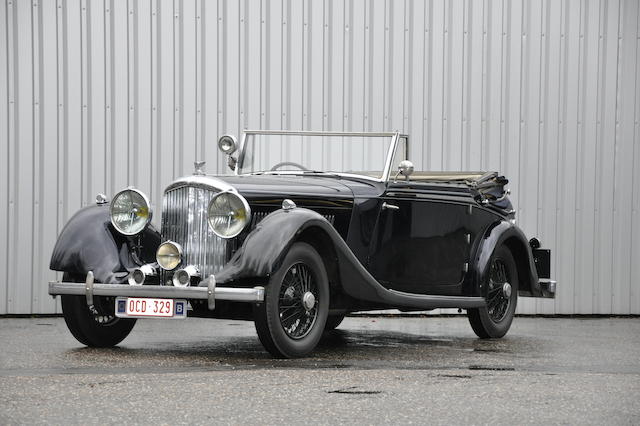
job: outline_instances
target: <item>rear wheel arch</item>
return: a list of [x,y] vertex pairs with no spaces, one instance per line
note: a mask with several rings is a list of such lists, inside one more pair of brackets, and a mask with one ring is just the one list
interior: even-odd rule
[[531,292],[532,288],[530,279],[529,260],[528,252],[525,243],[516,237],[508,237],[502,244],[508,248],[512,255],[515,261],[518,274],[519,286],[519,290],[526,293]]

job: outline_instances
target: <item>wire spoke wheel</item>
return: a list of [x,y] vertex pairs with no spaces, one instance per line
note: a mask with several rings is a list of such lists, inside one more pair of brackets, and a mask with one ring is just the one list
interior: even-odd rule
[[[488,314],[494,322],[501,322],[505,317],[509,309],[511,301],[510,286],[511,286],[508,275],[506,266],[503,260],[499,258],[493,260],[491,268],[491,273],[489,283],[489,289],[487,295],[487,306]],[[505,283],[508,287],[510,291],[505,291]]]
[[318,289],[316,285],[309,267],[302,263],[296,263],[288,269],[285,274],[279,296],[279,312],[280,322],[284,330],[288,336],[294,339],[300,339],[307,335],[313,326],[317,318],[317,305],[319,297]]
[[469,322],[477,336],[481,338],[499,338],[504,336],[510,328],[515,312],[519,285],[518,278],[518,270],[512,252],[503,244],[494,251],[484,283],[479,289],[485,292],[486,306],[479,308],[472,308],[467,310]]
[[265,302],[254,305],[254,320],[258,336],[265,349],[278,358],[289,358],[305,356],[313,351],[321,337],[327,320],[329,308],[329,283],[325,267],[322,259],[314,247],[304,242],[296,242],[290,248],[278,270],[271,276],[265,292]]

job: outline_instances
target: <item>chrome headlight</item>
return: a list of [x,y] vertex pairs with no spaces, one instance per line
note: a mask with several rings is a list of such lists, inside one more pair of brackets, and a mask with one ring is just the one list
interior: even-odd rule
[[166,270],[172,270],[176,268],[182,261],[182,249],[180,245],[172,241],[166,241],[159,246],[156,253],[156,260],[159,266]]
[[142,192],[132,188],[128,188],[120,192],[113,197],[110,208],[110,214],[111,222],[118,232],[128,236],[135,235],[143,231],[150,221],[152,217],[152,212],[149,200]]
[[210,227],[217,236],[224,238],[231,238],[237,236],[244,228],[249,223],[251,214],[249,206],[245,198],[237,194],[230,192],[220,192],[210,201],[208,209],[208,222]]

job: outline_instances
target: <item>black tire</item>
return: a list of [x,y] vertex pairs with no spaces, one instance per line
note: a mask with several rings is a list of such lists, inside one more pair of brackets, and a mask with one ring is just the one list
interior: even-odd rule
[[[487,306],[480,308],[467,309],[467,316],[473,330],[479,338],[501,338],[507,333],[512,323],[517,303],[519,285],[517,267],[512,254],[506,246],[499,246],[492,255],[488,282],[483,283],[483,289],[486,293]],[[508,298],[503,290],[505,282],[510,284],[511,290]]]
[[[90,347],[113,347],[126,338],[134,327],[136,320],[130,319],[116,318],[114,312],[115,306],[112,298],[94,297],[94,302],[98,315],[92,313],[87,305],[86,296],[62,295],[61,300],[63,315],[68,328],[74,337],[81,343]],[[63,281],[70,282],[84,282],[84,278],[64,273]]]
[[339,314],[335,315],[329,315],[326,322],[325,327],[325,331],[330,331],[335,329],[341,324],[345,317],[345,314]]
[[[329,300],[329,288],[327,274],[322,260],[315,249],[308,244],[299,242],[293,244],[278,271],[272,275],[265,291],[265,302],[254,307],[254,318],[257,334],[265,349],[277,358],[303,357],[314,350],[323,333],[328,314]],[[305,299],[307,292],[313,295],[313,301],[309,295]],[[308,308],[312,301],[314,306]],[[307,300],[306,308],[304,300]]]

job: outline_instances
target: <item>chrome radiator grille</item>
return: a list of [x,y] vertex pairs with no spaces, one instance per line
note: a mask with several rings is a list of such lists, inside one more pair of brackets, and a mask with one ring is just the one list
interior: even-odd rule
[[[182,266],[193,265],[199,269],[203,278],[218,272],[230,258],[234,240],[229,241],[215,235],[208,225],[207,218],[207,209],[210,201],[216,192],[205,188],[189,186],[183,186],[169,190],[165,193],[163,202],[161,232],[163,241],[171,240],[181,245],[183,250],[183,259]],[[166,283],[169,279],[169,273],[164,271],[161,275],[162,282]]]

